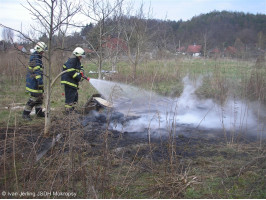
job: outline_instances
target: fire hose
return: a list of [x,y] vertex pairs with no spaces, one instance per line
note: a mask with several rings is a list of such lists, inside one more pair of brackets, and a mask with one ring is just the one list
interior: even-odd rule
[[81,71],[80,73],[83,79],[87,79],[85,80],[90,81],[90,78],[85,76],[83,72]]

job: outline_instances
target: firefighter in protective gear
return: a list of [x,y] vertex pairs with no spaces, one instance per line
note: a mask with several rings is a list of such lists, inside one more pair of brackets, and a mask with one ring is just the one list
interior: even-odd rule
[[65,109],[67,113],[69,113],[75,109],[75,105],[78,101],[78,87],[84,72],[83,66],[81,64],[80,60],[85,57],[85,51],[80,47],[76,47],[71,56],[68,60],[63,66],[63,71],[68,71],[61,75],[61,82],[64,86],[65,94]]
[[26,104],[22,117],[27,120],[31,121],[30,114],[34,106],[37,117],[45,117],[44,113],[42,110],[44,86],[43,83],[43,68],[42,57],[43,53],[47,50],[47,45],[43,42],[39,42],[35,45],[34,50],[35,51],[31,54],[27,71],[26,80],[26,91],[30,93],[30,97],[27,103]]

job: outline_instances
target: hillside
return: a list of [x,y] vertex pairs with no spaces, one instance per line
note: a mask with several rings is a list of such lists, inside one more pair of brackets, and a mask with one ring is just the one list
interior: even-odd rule
[[[234,46],[239,50],[252,51],[266,48],[266,15],[258,14],[257,15],[239,12],[218,11],[214,11],[209,13],[193,17],[191,20],[185,21],[176,21],[152,19],[138,19],[132,16],[123,16],[120,18],[107,19],[106,28],[111,37],[125,37],[120,32],[112,27],[115,27],[119,19],[124,26],[122,33],[126,31],[129,35],[130,26],[134,26],[133,20],[139,24],[138,31],[143,32],[143,36],[145,39],[145,49],[152,52],[154,49],[167,50],[174,52],[181,46],[187,47],[188,45],[197,44],[205,46],[207,51],[214,48],[218,48],[221,50],[229,46]],[[80,35],[87,37],[91,41],[95,41],[95,29],[99,26],[90,24],[82,29]],[[130,45],[134,45],[137,39],[133,39]]]
[[206,36],[208,47],[222,47],[230,45],[234,45],[238,38],[243,45],[247,45],[250,49],[256,46],[262,48],[266,48],[266,42],[265,38],[266,32],[266,15],[259,15],[247,14],[239,12],[230,12],[224,11],[222,12],[214,11],[207,14],[203,14],[192,18],[192,19],[185,22],[177,22],[173,27],[175,30],[175,38],[182,41],[182,43],[188,44],[195,43],[204,44],[204,36]]
[[[222,51],[229,46],[234,46],[237,50],[248,53],[249,57],[257,57],[259,49],[265,50],[266,46],[266,14],[252,14],[239,12],[215,11],[209,13],[196,16],[187,21],[176,21],[153,19],[140,18],[133,16],[129,16],[123,15],[119,17],[112,17],[105,19],[105,23],[103,28],[105,32],[102,36],[103,40],[107,38],[119,38],[126,41],[127,45],[131,47],[131,53],[134,54],[135,50],[139,48],[142,53],[147,52],[152,52],[155,50],[166,50],[175,53],[180,46],[186,48],[192,44],[202,45],[202,51],[205,50],[207,52],[212,49],[217,48]],[[91,48],[90,42],[97,50],[100,44],[99,39],[99,24],[95,24],[89,23],[79,31],[67,36],[64,40],[65,49],[70,51],[76,46],[81,46],[85,48]],[[54,36],[53,42],[55,47],[63,41],[61,36]],[[44,34],[38,39],[45,42],[48,42],[47,34]],[[28,49],[32,48],[30,42],[23,45]],[[0,50],[4,46],[0,44]],[[131,38],[126,38],[129,34]],[[140,37],[143,41],[138,41]]]

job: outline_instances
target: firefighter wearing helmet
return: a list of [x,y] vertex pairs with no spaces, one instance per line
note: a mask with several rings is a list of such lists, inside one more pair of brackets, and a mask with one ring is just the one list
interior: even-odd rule
[[26,82],[26,91],[30,93],[30,97],[27,103],[26,104],[22,117],[26,120],[30,121],[32,120],[30,116],[32,110],[34,106],[37,117],[45,117],[44,113],[42,110],[44,86],[43,83],[43,68],[42,57],[43,53],[47,50],[47,45],[43,42],[38,42],[35,46],[29,60],[29,65],[27,69]]
[[[81,64],[80,60],[85,57],[85,51],[80,47],[76,47],[78,48],[75,48],[71,56],[68,60],[63,66],[63,71],[68,71],[61,75],[61,82],[64,86],[65,94],[65,107],[66,113],[70,113],[70,112],[74,111],[75,107],[74,108],[75,105],[78,101],[78,87],[82,77],[84,77],[84,70],[82,65]],[[89,78],[86,79],[89,80]]]

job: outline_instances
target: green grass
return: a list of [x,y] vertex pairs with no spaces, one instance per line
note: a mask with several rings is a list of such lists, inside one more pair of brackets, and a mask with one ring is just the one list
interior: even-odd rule
[[[185,59],[179,59],[155,61],[151,61],[141,64],[137,70],[137,79],[133,83],[148,90],[152,90],[162,95],[178,97],[183,92],[183,85],[182,80],[187,74],[191,78],[196,80],[199,76],[203,76],[203,83],[196,92],[201,98],[214,98],[221,102],[225,100],[228,95],[238,96],[240,98],[247,97],[253,100],[260,97],[260,100],[265,101],[265,79],[266,73],[264,68],[260,69],[254,69],[254,62],[242,61],[226,59],[215,60],[209,59]],[[13,103],[26,103],[29,97],[25,92],[25,80],[14,77],[0,76],[1,85],[0,94],[1,98],[0,102],[3,107]],[[53,90],[51,103],[52,108],[63,108],[64,104],[63,88],[60,84],[60,80],[58,80]],[[80,101],[79,105],[81,106],[85,104],[87,100],[92,94],[97,92],[88,82],[84,81],[80,84],[79,96]],[[116,65],[119,72],[119,77],[126,77],[121,80],[127,80],[132,71],[130,64],[125,62],[121,62]],[[89,75],[88,71],[97,71],[97,66],[91,62],[85,61],[84,64],[85,73],[92,78],[97,78],[98,74]],[[5,121],[4,119],[8,116],[8,112],[1,110],[0,123]],[[103,67],[104,70],[110,70],[110,64],[105,63]]]
[[[133,84],[148,90],[152,89],[157,93],[168,96],[177,96],[181,94],[183,90],[182,78],[189,74],[190,79],[195,80],[201,76],[203,79],[203,83],[196,92],[201,98],[214,98],[221,102],[223,102],[229,95],[241,98],[248,98],[252,100],[259,99],[262,101],[266,101],[265,95],[266,91],[265,86],[266,82],[265,80],[266,72],[265,68],[259,69],[255,69],[255,61],[243,61],[228,59],[220,59],[216,60],[208,59],[177,59],[158,61],[150,61],[139,65],[137,71],[137,80],[133,81]],[[131,66],[126,63],[119,63],[119,73],[120,79],[128,82],[128,78],[132,72]]]
[[263,173],[259,174],[250,172],[240,177],[217,177],[204,181],[203,185],[199,187],[192,187],[186,190],[184,198],[188,199],[201,198],[213,198],[244,199],[265,199],[266,195],[265,188],[266,190],[265,179]]
[[[124,180],[125,173],[124,175],[119,177],[121,179],[119,183],[113,187],[108,189],[107,193],[105,195],[107,196],[104,198],[111,198],[128,199],[126,198],[135,199],[145,199],[149,198],[149,194],[144,192],[150,185],[154,184],[154,181],[152,177],[152,174],[147,172],[141,173],[137,174],[139,175],[133,174],[136,172],[133,172],[129,174],[128,180]],[[114,179],[113,182],[118,182],[117,179],[117,173],[114,173],[112,179]],[[127,169],[125,165],[123,169]],[[135,176],[134,179],[131,175]],[[133,184],[128,184],[130,182]],[[123,185],[122,183],[125,181]]]
[[[31,122],[27,122],[21,119],[22,111],[23,113],[23,108],[27,102],[30,96],[25,89],[25,80],[23,79],[18,82],[13,83],[10,81],[2,81],[0,92],[0,103],[1,107],[0,114],[0,124],[6,124],[8,118],[9,120],[10,126],[14,126],[15,122],[15,118],[17,123],[22,124],[32,124],[36,123],[36,119]],[[60,84],[60,80],[58,79],[52,91],[51,104],[52,112],[59,111],[64,109],[65,96],[61,95],[64,93],[64,88]],[[84,81],[80,83],[79,98],[79,102],[78,107],[82,107],[87,101],[92,94],[97,93],[94,88],[90,84],[90,83],[84,80]],[[19,108],[14,110],[6,109],[12,106],[13,103],[18,104]],[[5,80],[5,76],[0,79]],[[39,118],[38,121],[42,121]],[[43,108],[45,107],[43,104]]]

